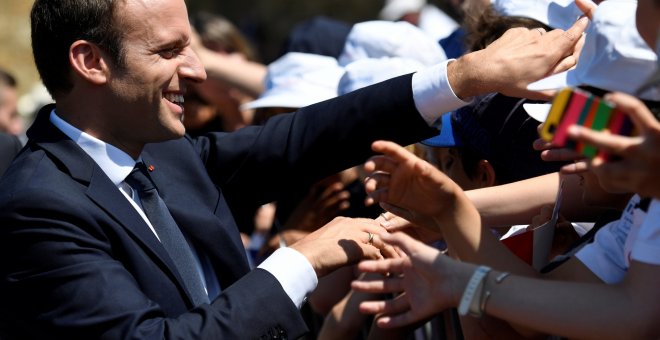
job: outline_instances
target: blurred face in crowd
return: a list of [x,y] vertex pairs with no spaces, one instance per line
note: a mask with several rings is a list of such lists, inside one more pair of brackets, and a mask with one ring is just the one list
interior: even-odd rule
[[426,146],[427,152],[427,160],[433,165],[445,174],[456,183],[464,190],[469,190],[483,187],[480,181],[474,179],[466,172],[462,157],[459,148],[446,148]]
[[660,0],[639,0],[636,15],[636,22],[639,33],[652,50],[657,51],[658,47],[657,44],[660,27]]
[[0,84],[0,131],[15,134],[19,133],[21,131],[16,131],[17,110],[17,106],[18,96],[16,88],[9,86]]
[[191,31],[184,0],[129,0],[117,3],[117,22],[123,33],[122,44],[124,48],[126,61],[123,67],[111,67],[107,84],[118,108],[108,124],[104,129],[105,136],[100,137],[110,143],[114,141],[131,150],[139,150],[146,143],[168,140],[183,136],[185,131],[182,121],[184,111],[183,106],[183,97],[188,83],[201,82],[206,78],[205,71],[198,58],[189,45],[191,36]]

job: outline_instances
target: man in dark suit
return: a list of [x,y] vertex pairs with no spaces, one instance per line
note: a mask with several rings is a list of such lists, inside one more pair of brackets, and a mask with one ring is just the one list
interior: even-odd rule
[[[246,128],[233,134],[210,134],[195,139],[184,137],[182,99],[187,83],[204,81],[205,73],[189,43],[191,36],[184,0],[102,1],[72,0],[36,0],[32,12],[33,50],[37,67],[56,104],[42,108],[28,133],[29,143],[0,184],[0,338],[122,338],[298,338],[306,329],[297,309],[320,277],[345,264],[394,253],[373,236],[381,228],[369,220],[336,219],[288,248],[279,249],[257,269],[250,271],[227,200],[239,195],[246,205],[271,201],[293,181],[312,182],[367,158],[370,142],[381,137],[407,143],[430,135],[429,120],[452,106],[463,105],[455,94],[468,96],[490,88],[469,89],[470,76],[486,59],[478,58],[453,63],[452,93],[446,75],[441,85],[429,84],[422,102],[410,87],[415,77],[410,75],[272,119],[265,126]],[[535,70],[537,79],[553,69],[575,42],[568,34],[562,50],[542,56],[544,70]],[[541,45],[527,51],[533,60],[539,59]],[[539,41],[538,33],[525,31],[523,39]],[[156,187],[158,209],[146,193]],[[171,231],[178,230],[180,242],[172,248]],[[147,189],[134,180],[139,172],[151,188]],[[493,50],[489,61],[506,60]],[[519,37],[508,41],[520,45]],[[514,78],[522,85],[526,77]],[[175,227],[164,231],[161,224]],[[186,256],[188,265],[179,265]],[[444,91],[439,97],[434,88]]]
[[8,134],[0,132],[0,176],[2,176],[22,147],[19,139],[15,136]]

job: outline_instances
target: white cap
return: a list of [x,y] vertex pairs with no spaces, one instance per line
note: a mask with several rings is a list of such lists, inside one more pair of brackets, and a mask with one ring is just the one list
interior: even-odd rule
[[340,65],[345,66],[356,60],[368,58],[399,57],[415,60],[427,66],[433,65],[446,60],[446,56],[439,43],[415,26],[406,22],[371,21],[354,24],[347,38],[342,52],[338,59]]
[[268,65],[265,83],[265,90],[258,99],[240,106],[242,110],[269,107],[300,108],[336,97],[337,85],[344,71],[337,63],[335,58],[313,54],[290,52]]
[[576,21],[583,14],[573,0],[491,0],[491,4],[496,12],[504,16],[516,16],[534,19],[551,27],[566,30],[572,26]]
[[[635,23],[636,0],[612,0],[602,2],[595,12],[592,22],[587,30],[585,43],[577,64],[576,68],[546,78],[529,85],[528,89],[533,91],[556,89],[571,86],[587,85],[610,91],[617,91],[634,94],[656,67],[657,56],[645,43],[637,31]],[[642,99],[658,101],[660,97],[660,90],[655,87],[637,95]]]
[[371,58],[369,59],[363,59],[355,61],[345,67],[345,72],[339,81],[338,90],[338,95],[342,95],[367,86],[389,79],[402,75],[415,72],[426,67],[416,60],[400,58],[383,58],[375,59]]
[[551,108],[551,104],[547,103],[524,103],[523,106],[528,115],[539,122],[545,122]]
[[384,6],[379,15],[380,19],[385,20],[394,21],[399,19],[408,13],[412,12],[416,12],[420,11],[427,2],[426,0],[386,0],[385,6]]

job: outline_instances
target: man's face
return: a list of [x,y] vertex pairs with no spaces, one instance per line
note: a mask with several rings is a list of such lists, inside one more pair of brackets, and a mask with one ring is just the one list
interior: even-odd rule
[[189,45],[191,34],[186,8],[183,0],[128,0],[118,3],[118,22],[124,34],[122,42],[125,63],[124,67],[111,66],[110,75],[108,83],[116,108],[111,125],[105,128],[111,135],[108,141],[115,141],[125,148],[139,150],[143,144],[178,138],[184,135],[185,129],[182,123],[183,113],[183,97],[188,82],[202,82],[207,76],[198,58]]

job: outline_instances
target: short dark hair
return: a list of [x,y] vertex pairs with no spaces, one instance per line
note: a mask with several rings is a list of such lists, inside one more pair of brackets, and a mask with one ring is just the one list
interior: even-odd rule
[[466,41],[466,45],[470,51],[475,51],[483,49],[503,35],[508,29],[519,27],[530,28],[543,28],[547,31],[552,31],[551,27],[534,19],[517,16],[507,16],[501,15],[491,6],[487,6],[480,11],[474,11],[474,13],[466,13],[464,24],[467,32]]
[[70,91],[73,85],[70,78],[71,69],[68,56],[70,46],[77,40],[86,40],[96,44],[112,57],[111,61],[118,66],[123,66],[122,34],[117,26],[114,16],[117,0],[36,0],[31,10],[31,27],[32,47],[35,63],[45,86],[54,98],[56,94],[64,94]]

